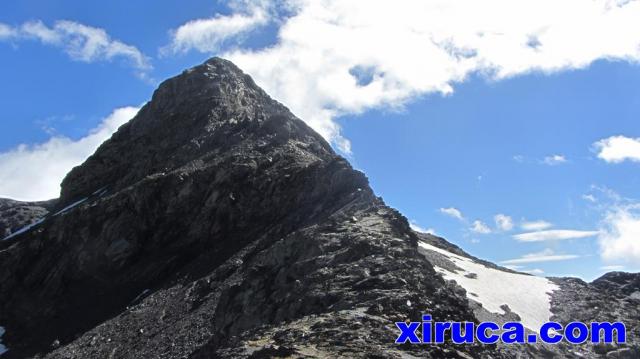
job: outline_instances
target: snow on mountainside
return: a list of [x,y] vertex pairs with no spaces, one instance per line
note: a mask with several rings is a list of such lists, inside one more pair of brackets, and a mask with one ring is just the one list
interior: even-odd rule
[[511,311],[519,316],[524,326],[533,331],[537,331],[543,323],[548,321],[552,315],[550,308],[551,293],[560,287],[545,278],[512,272],[490,267],[466,257],[448,251],[425,242],[421,241],[418,244],[426,258],[433,263],[435,268],[445,279],[454,281],[466,290],[467,298],[481,304],[483,308],[493,313],[501,315],[507,314],[504,305],[506,304]]

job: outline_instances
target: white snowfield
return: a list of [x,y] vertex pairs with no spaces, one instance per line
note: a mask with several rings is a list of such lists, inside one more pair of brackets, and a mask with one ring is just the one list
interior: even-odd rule
[[505,314],[504,310],[499,307],[504,304],[508,305],[511,311],[519,315],[524,326],[537,333],[542,324],[548,321],[552,315],[550,308],[551,293],[560,287],[545,278],[522,274],[512,273],[488,267],[473,260],[447,251],[429,244],[420,241],[419,246],[427,250],[436,252],[444,256],[462,270],[451,271],[435,266],[436,270],[447,280],[453,280],[466,290],[468,299],[478,302],[488,311],[499,314]]

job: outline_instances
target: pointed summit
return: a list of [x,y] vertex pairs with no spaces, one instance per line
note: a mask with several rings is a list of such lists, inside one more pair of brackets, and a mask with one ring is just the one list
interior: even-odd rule
[[283,144],[289,141],[297,142],[315,155],[326,159],[336,156],[326,141],[293,115],[287,108],[271,98],[246,75],[231,62],[218,58],[213,58],[162,83],[154,93],[151,101],[142,108],[134,119],[124,125],[83,164],[70,172],[61,185],[61,204],[87,197],[95,191],[102,188],[117,190],[125,186],[131,185],[147,176],[170,172],[193,161],[208,162],[214,157],[204,155],[226,152],[230,147],[239,146],[247,152],[261,147],[264,152],[269,145]]

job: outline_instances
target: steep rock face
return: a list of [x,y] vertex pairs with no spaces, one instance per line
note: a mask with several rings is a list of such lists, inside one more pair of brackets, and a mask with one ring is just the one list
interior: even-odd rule
[[213,59],[163,83],[134,119],[120,128],[95,154],[66,177],[54,212],[35,228],[10,239],[0,253],[0,324],[8,329],[2,341],[9,347],[8,357],[23,357],[38,354],[53,358],[122,357],[229,357],[268,356],[277,352],[325,357],[378,355],[395,358],[405,349],[427,357],[485,356],[493,347],[398,347],[392,344],[396,334],[393,321],[417,317],[427,311],[437,319],[473,320],[470,308],[416,250],[417,238],[403,217],[374,196],[364,175],[352,169],[324,140],[256,86],[251,79],[226,60]]

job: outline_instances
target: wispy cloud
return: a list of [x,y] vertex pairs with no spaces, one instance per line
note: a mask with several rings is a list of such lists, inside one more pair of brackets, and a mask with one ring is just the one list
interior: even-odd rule
[[0,23],[0,40],[10,39],[16,37],[17,35],[17,31],[12,27],[6,24]]
[[513,229],[514,225],[513,220],[511,217],[504,214],[498,214],[494,216],[495,225],[496,223],[496,229],[503,231],[509,231]]
[[117,58],[121,58],[127,60],[129,64],[138,70],[140,74],[152,69],[149,58],[143,54],[140,50],[133,46],[111,38],[107,32],[103,29],[89,26],[76,22],[63,20],[55,22],[53,26],[49,27],[40,21],[30,21],[16,27],[0,23],[0,40],[12,41],[36,40],[46,45],[61,48],[73,60],[89,63],[99,61],[110,61]]
[[186,23],[176,29],[171,31],[171,44],[161,49],[161,53],[165,54],[174,53],[183,53],[193,49],[204,53],[217,51],[224,42],[231,39],[235,39],[269,23],[270,19],[269,12],[269,3],[266,1],[245,1],[243,6],[236,6],[238,12],[228,15],[216,15],[210,18],[193,20]]
[[631,161],[640,162],[640,138],[631,138],[623,136],[614,136],[595,142],[594,147],[598,151],[597,157],[609,163],[620,163],[624,161]]
[[21,200],[44,200],[58,197],[60,189],[60,184],[65,175],[74,167],[80,164],[94,152],[100,144],[106,140],[116,131],[118,127],[134,117],[139,109],[133,107],[117,108],[86,136],[78,140],[73,140],[66,137],[56,136],[43,143],[34,145],[21,145],[9,151],[0,154],[0,197],[6,197]]
[[514,155],[512,158],[515,162],[522,163],[525,161],[525,157],[522,155]]
[[555,154],[555,155],[548,156],[543,159],[541,163],[552,166],[559,165],[567,162],[566,156],[562,155]]
[[479,220],[475,220],[472,225],[471,230],[472,231],[476,233],[483,234],[487,234],[491,233],[491,230],[486,224]]
[[447,207],[449,208],[440,208],[439,211],[444,214],[451,217],[461,220],[465,220],[464,219],[462,212],[456,208],[452,207]]
[[514,235],[513,238],[519,241],[528,242],[548,241],[553,240],[563,240],[584,238],[593,237],[601,233],[597,231],[564,230],[546,230],[544,231],[538,231]]
[[[494,81],[534,72],[551,73],[571,69],[581,69],[600,59],[608,59],[635,62],[640,60],[640,21],[640,1],[629,2],[569,0],[560,2],[552,0],[489,0],[480,2],[471,0],[401,1],[397,2],[328,0],[319,2],[311,1],[285,0],[278,2],[288,13],[275,23],[278,28],[276,42],[267,47],[258,49],[241,49],[234,44],[230,49],[218,50],[222,40],[245,33],[265,20],[252,9],[262,2],[240,1],[231,14],[196,19],[184,24],[183,31],[176,30],[169,46],[181,52],[190,49],[209,53],[215,51],[233,61],[254,77],[257,83],[345,152],[350,150],[349,141],[342,136],[336,117],[383,106],[398,108],[411,100],[428,93],[450,94],[456,84],[464,81],[475,73],[481,73]],[[361,81],[357,69],[366,69],[367,81]]]
[[537,220],[539,221],[526,221],[522,223],[521,222],[520,228],[526,231],[539,231],[547,229],[553,226],[552,225],[552,224],[546,221],[542,220]]
[[524,255],[521,257],[500,262],[501,264],[513,266],[514,265],[518,265],[532,263],[550,262],[557,261],[562,261],[574,259],[581,257],[579,255],[571,254],[555,254],[553,250],[549,249],[542,250],[544,251]]

